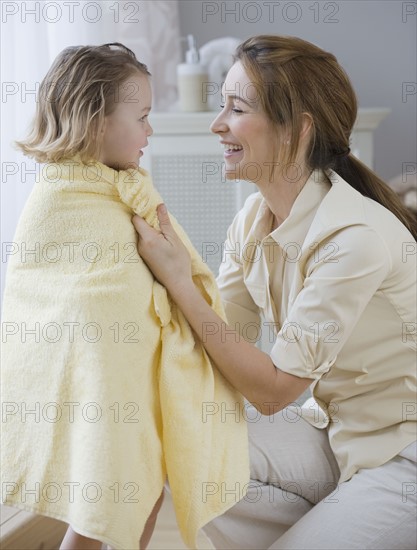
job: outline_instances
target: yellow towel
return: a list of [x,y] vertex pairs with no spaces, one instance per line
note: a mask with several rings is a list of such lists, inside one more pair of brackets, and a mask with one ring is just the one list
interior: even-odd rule
[[[168,475],[179,528],[187,545],[195,548],[198,529],[243,498],[250,475],[243,400],[212,364],[186,320],[136,252],[137,235],[131,222],[133,210],[157,228],[156,207],[162,200],[144,169],[117,172],[100,163],[84,164],[76,157],[62,163],[44,165],[19,221],[14,243],[8,245],[9,259],[3,308],[2,385],[2,503],[60,519],[72,525],[76,531],[122,550],[138,548],[140,535]],[[192,254],[193,278],[210,304],[225,318],[213,277],[174,219],[174,226]]]

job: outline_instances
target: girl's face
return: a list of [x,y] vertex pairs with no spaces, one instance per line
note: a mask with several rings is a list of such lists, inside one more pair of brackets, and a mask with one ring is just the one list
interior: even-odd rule
[[223,86],[224,107],[211,125],[211,131],[219,135],[220,142],[224,145],[225,175],[227,179],[237,179],[250,180],[257,184],[270,181],[276,152],[277,137],[268,118],[261,108],[255,87],[240,62],[236,62],[229,71]]
[[153,132],[148,120],[148,115],[151,109],[152,94],[148,76],[137,72],[116,89],[115,98],[116,108],[111,114],[105,117],[105,123],[101,133],[102,139],[99,157],[99,161],[117,170],[125,169],[134,165],[139,165],[139,159],[143,154],[142,149],[148,145],[148,138]]

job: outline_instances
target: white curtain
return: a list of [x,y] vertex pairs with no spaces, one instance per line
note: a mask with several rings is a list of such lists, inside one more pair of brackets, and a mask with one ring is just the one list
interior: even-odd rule
[[17,223],[25,202],[35,182],[36,163],[13,148],[13,141],[24,137],[35,111],[36,101],[36,90],[56,55],[64,48],[71,45],[96,45],[108,42],[120,42],[133,50],[140,61],[145,63],[152,74],[153,98],[153,109],[159,111],[171,110],[177,99],[176,80],[176,66],[180,61],[181,51],[177,0],[119,1],[109,0],[27,1],[2,1],[1,38],[2,95],[1,102],[1,229],[2,249],[1,290],[3,294],[7,258],[13,252],[18,253],[18,243],[13,244],[13,237]]

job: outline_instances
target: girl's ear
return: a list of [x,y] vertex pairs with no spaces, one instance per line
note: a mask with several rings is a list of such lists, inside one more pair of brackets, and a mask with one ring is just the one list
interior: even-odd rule
[[99,132],[101,138],[103,136],[107,125],[107,117],[104,117],[104,118],[101,128]]
[[97,157],[98,159],[100,157],[103,145],[104,138],[107,121],[106,117],[105,117],[102,122],[101,127],[97,128],[97,126],[93,134],[96,147],[96,151]]

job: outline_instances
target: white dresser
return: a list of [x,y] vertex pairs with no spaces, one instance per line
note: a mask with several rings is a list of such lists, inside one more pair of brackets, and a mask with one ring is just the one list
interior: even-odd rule
[[[236,213],[241,207],[246,197],[257,189],[254,184],[243,181],[238,182],[226,181],[222,176],[223,151],[218,137],[210,132],[209,128],[216,115],[214,112],[188,113],[171,112],[167,113],[152,113],[149,118],[154,131],[140,164],[152,173],[155,184],[162,195],[169,209],[183,226],[197,249],[216,275],[222,258],[221,252],[227,229]],[[373,132],[389,113],[390,109],[360,109],[352,137],[351,148],[353,153],[372,169],[373,166]]]

